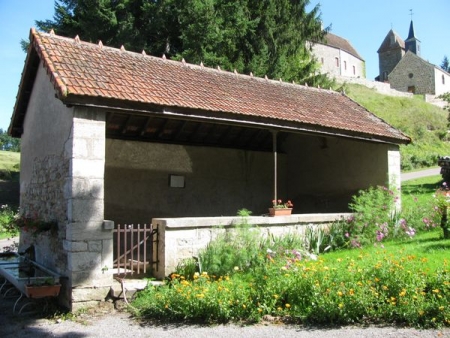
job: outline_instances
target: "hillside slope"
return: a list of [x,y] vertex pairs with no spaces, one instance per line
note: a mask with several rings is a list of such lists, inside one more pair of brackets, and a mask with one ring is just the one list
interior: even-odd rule
[[20,160],[20,153],[7,151],[0,151],[0,205],[8,204],[14,207],[18,207],[19,203],[19,182]]
[[412,138],[412,145],[401,146],[402,166],[402,170],[409,170],[417,168],[436,166],[438,156],[450,155],[450,136],[448,132],[447,124],[448,112],[436,106],[425,102],[421,96],[415,96],[414,98],[394,97],[380,94],[374,90],[361,85],[346,84],[344,87],[346,94],[355,101],[390,124],[399,129]]

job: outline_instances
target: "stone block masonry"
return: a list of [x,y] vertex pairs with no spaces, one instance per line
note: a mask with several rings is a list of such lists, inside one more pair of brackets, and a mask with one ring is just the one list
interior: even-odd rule
[[105,299],[113,282],[112,272],[113,256],[113,248],[112,233],[110,229],[105,229],[103,225],[104,219],[104,177],[105,155],[105,126],[104,115],[100,113],[97,114],[84,108],[76,108],[74,115],[71,139],[70,156],[71,160],[69,173],[70,181],[67,187],[68,222],[64,244],[67,254],[68,266],[67,270],[72,289],[72,309],[97,301],[101,301]]

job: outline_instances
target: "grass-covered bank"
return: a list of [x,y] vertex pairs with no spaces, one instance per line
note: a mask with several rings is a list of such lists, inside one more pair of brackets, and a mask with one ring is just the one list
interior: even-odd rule
[[433,166],[437,165],[437,157],[450,155],[450,147],[448,129],[448,112],[436,106],[425,102],[422,96],[412,98],[394,97],[377,93],[374,89],[370,89],[364,86],[346,84],[344,86],[346,94],[351,98],[393,126],[397,128],[412,138],[412,144],[400,147],[401,151],[401,165],[403,171],[408,170]]

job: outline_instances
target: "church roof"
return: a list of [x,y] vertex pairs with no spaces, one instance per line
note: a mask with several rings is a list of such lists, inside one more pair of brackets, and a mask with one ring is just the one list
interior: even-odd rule
[[405,49],[405,43],[403,39],[395,32],[391,29],[386,36],[382,43],[377,52],[380,53],[390,50],[400,48]]
[[415,37],[414,29],[413,25],[413,21],[411,20],[409,31],[409,33],[407,39],[407,40],[412,39],[416,38]]
[[174,61],[152,56],[104,46],[81,41],[78,37],[72,39],[36,31],[32,29],[30,35],[30,45],[9,132],[18,137],[26,114],[30,94],[39,63],[44,67],[55,89],[56,96],[66,105],[102,107],[106,109],[120,109],[132,113],[137,110],[141,114],[156,114],[162,117],[172,112],[188,117],[199,116],[203,119],[230,121],[237,123],[269,126],[294,131],[318,134],[326,134],[396,144],[410,142],[410,138],[388,124],[345,95],[337,92],[273,80],[246,75],[190,64],[183,61]]
[[364,60],[359,54],[349,41],[341,37],[331,33],[327,33],[325,37],[325,44],[331,47],[337,48],[347,52],[352,55],[364,61]]

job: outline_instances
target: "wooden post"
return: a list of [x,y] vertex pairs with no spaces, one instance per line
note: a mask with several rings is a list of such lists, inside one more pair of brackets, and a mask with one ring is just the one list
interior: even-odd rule
[[274,198],[276,204],[277,198],[277,131],[273,130],[272,132],[273,138],[273,149],[274,167]]

